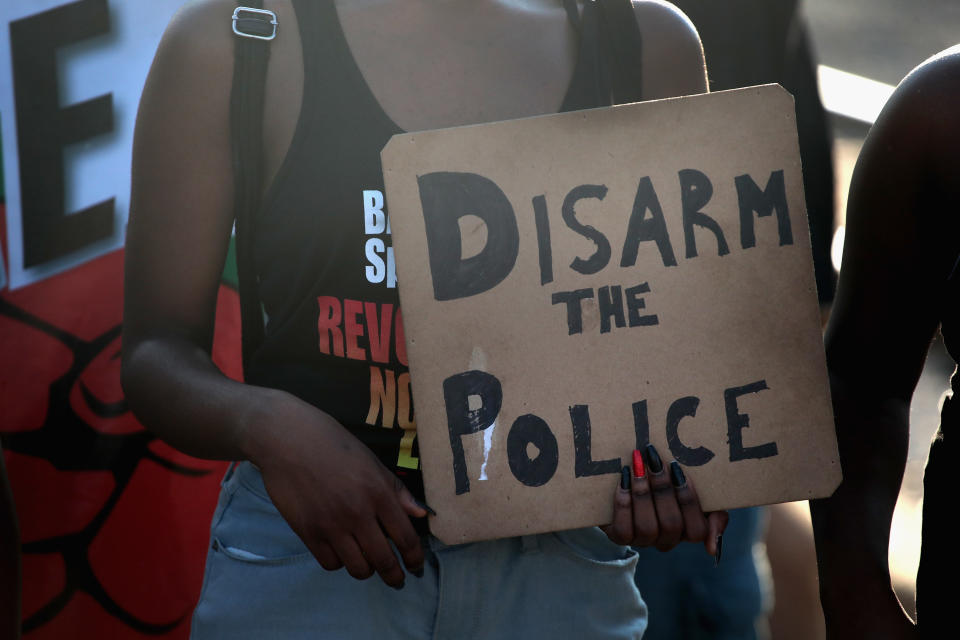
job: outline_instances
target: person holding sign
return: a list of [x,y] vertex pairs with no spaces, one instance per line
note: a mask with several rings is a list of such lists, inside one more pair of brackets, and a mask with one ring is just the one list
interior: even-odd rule
[[[960,223],[954,210],[960,197],[959,165],[960,121],[955,114],[960,95],[960,46],[938,54],[910,73],[892,95],[865,141],[851,184],[842,265],[836,300],[825,338],[844,481],[831,499],[810,502],[819,562],[821,600],[826,618],[828,638],[942,638],[955,624],[953,609],[956,558],[950,516],[955,509],[956,462],[960,454],[956,395],[944,400],[940,428],[931,447],[924,478],[922,545],[917,581],[917,627],[909,620],[891,587],[888,559],[889,531],[908,452],[910,400],[922,369],[927,349],[939,326],[950,356],[960,362],[957,333],[960,316]],[[890,308],[890,292],[896,292],[896,310]],[[955,394],[960,382],[955,374],[951,383]]]
[[[234,43],[229,24],[234,3],[210,0],[183,8],[164,35],[145,87],[135,135],[132,203],[127,245],[123,383],[131,407],[143,423],[176,448],[196,456],[241,461],[228,473],[214,519],[205,583],[193,623],[193,637],[314,637],[509,637],[529,633],[596,638],[640,637],[646,613],[632,580],[636,554],[620,544],[645,544],[667,549],[684,539],[704,541],[712,554],[727,515],[705,516],[679,465],[651,454],[625,470],[608,539],[596,528],[449,547],[426,535],[414,414],[379,153],[392,134],[611,104],[624,87],[620,64],[634,70],[636,94],[648,99],[706,91],[702,48],[690,23],[666,2],[605,0],[584,5],[553,0],[363,1],[276,0],[265,3],[279,23],[266,74],[263,157],[265,187],[252,245],[257,291],[266,321],[265,336],[245,365],[246,385],[227,379],[210,360],[216,294],[234,218],[229,111]],[[619,59],[599,31],[624,27],[642,42],[642,59]]]

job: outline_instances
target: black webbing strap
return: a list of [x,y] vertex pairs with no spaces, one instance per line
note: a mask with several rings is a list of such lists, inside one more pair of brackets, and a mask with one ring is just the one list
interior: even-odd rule
[[253,256],[253,240],[256,214],[260,206],[263,184],[262,133],[266,72],[269,55],[269,43],[265,38],[276,33],[275,17],[254,11],[243,11],[244,7],[251,9],[262,9],[261,0],[245,1],[232,18],[235,40],[235,54],[230,107],[231,152],[234,183],[234,202],[236,222],[236,259],[241,313],[243,369],[246,374],[251,357],[264,339],[263,317]]
[[642,51],[641,34],[630,0],[588,0],[584,3],[582,15],[578,14],[576,0],[564,0],[563,4],[571,23],[579,33],[579,48],[577,76],[590,78],[593,86],[589,94],[579,97],[569,108],[586,108],[642,101],[642,82],[641,69]]
[[598,7],[601,36],[606,47],[607,73],[614,105],[642,101],[642,74],[641,70],[642,52],[641,32],[630,0],[592,0]]

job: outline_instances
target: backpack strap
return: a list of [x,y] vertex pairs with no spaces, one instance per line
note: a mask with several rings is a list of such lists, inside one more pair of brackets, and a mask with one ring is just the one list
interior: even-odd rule
[[243,370],[246,375],[252,355],[264,340],[264,322],[253,255],[253,241],[256,218],[261,202],[263,183],[263,119],[266,72],[269,55],[269,41],[276,37],[278,24],[276,14],[262,8],[262,0],[245,0],[245,6],[237,6],[232,17],[232,27],[235,35],[234,64],[230,104],[230,123],[232,166],[234,179],[234,198],[238,284],[241,309],[242,353]]

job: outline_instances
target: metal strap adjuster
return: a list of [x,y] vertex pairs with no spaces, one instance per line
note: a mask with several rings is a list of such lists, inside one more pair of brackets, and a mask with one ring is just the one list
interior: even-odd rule
[[262,40],[272,40],[276,37],[278,25],[277,16],[274,12],[268,10],[248,7],[237,7],[232,16],[232,28],[234,33],[239,36]]

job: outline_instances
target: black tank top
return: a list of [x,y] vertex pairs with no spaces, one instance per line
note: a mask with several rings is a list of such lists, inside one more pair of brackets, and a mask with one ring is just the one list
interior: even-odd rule
[[[394,470],[418,497],[422,495],[414,411],[396,283],[379,153],[391,136],[401,132],[382,109],[365,82],[349,50],[332,0],[293,0],[303,48],[304,83],[301,110],[291,145],[257,215],[253,253],[260,295],[266,317],[265,339],[251,358],[245,378],[254,384],[286,390],[330,414],[373,450],[387,467]],[[584,37],[562,110],[610,104],[610,93],[596,83],[596,38]],[[586,34],[589,18],[585,14],[582,27]]]

